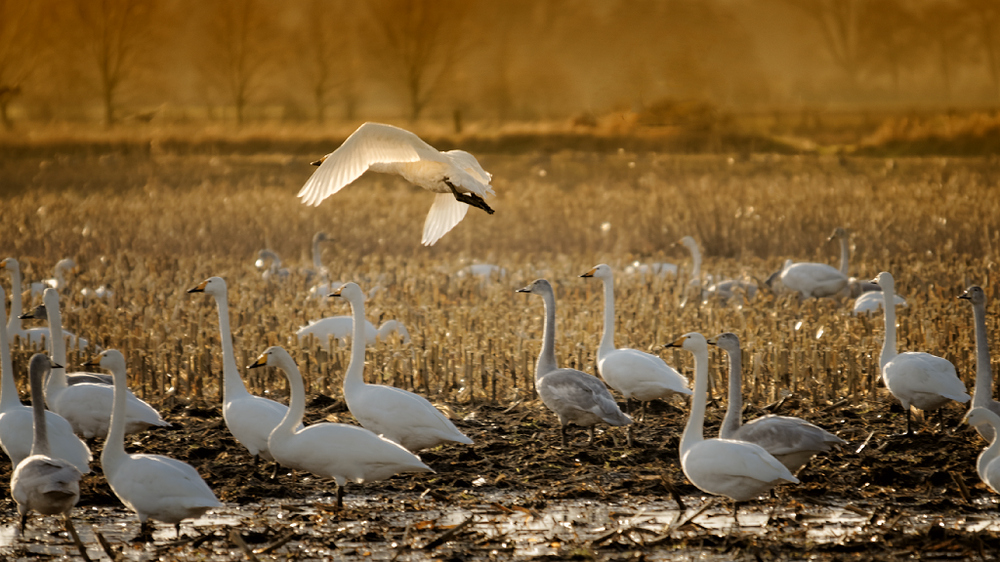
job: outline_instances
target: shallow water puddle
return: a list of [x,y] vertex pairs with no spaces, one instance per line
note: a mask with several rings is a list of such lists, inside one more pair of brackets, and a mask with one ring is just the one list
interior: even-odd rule
[[[330,496],[303,502],[270,499],[251,505],[228,506],[184,523],[179,541],[171,525],[155,524],[153,544],[132,542],[139,529],[137,518],[122,508],[92,507],[74,510],[74,524],[92,559],[106,558],[95,533],[99,533],[127,560],[246,557],[238,541],[264,558],[293,554],[300,560],[362,557],[374,560],[412,559],[459,549],[472,558],[490,559],[500,555],[523,557],[567,555],[568,549],[641,548],[651,560],[664,559],[682,552],[713,557],[712,548],[692,539],[719,537],[730,539],[763,538],[802,545],[832,543],[874,536],[889,526],[903,533],[935,527],[971,532],[1000,531],[1000,520],[989,515],[959,514],[949,516],[913,513],[886,518],[855,507],[802,505],[794,500],[740,507],[738,528],[728,504],[703,498],[684,498],[688,509],[681,511],[671,500],[645,499],[610,502],[586,500],[542,501],[511,495],[470,495],[450,504],[410,494],[390,497],[349,495],[345,511],[337,511]],[[0,526],[0,556],[27,560],[39,556],[78,556],[78,552],[57,517],[34,518],[23,538],[18,535],[15,524]]]

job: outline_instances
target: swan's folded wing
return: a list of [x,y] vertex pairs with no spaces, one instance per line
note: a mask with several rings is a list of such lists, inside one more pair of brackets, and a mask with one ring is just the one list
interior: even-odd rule
[[434,202],[426,218],[423,233],[422,244],[429,246],[434,244],[464,218],[469,208],[467,204],[457,201],[452,193],[444,193],[435,195]]
[[440,153],[411,132],[388,125],[373,123],[365,123],[347,138],[343,144],[325,158],[323,162],[300,190],[298,195],[305,204],[317,205],[362,175],[372,164],[392,162],[413,162],[423,159],[442,160]]

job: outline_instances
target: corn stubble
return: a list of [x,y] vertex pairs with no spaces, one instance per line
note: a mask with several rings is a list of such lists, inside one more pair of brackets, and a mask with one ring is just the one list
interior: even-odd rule
[[[9,163],[15,174],[30,174],[29,189],[7,198],[0,233],[5,255],[20,259],[27,282],[47,277],[57,259],[73,256],[82,267],[62,296],[66,328],[125,354],[135,392],[155,404],[173,400],[221,401],[221,355],[215,303],[184,291],[211,274],[227,278],[237,360],[243,366],[268,345],[286,345],[301,366],[310,392],[338,396],[350,349],[335,342],[329,353],[318,342],[294,343],[294,331],[311,319],[350,313],[340,302],[307,300],[308,283],[297,267],[309,265],[308,244],[315,231],[325,230],[335,242],[324,247],[324,260],[334,280],[384,288],[368,302],[370,321],[394,318],[408,326],[412,343],[391,339],[369,348],[365,379],[407,388],[454,406],[534,398],[532,379],[542,328],[542,307],[513,291],[540,276],[552,280],[557,294],[557,356],[561,365],[592,373],[602,318],[601,287],[576,277],[598,262],[609,262],[616,270],[617,344],[660,353],[668,363],[691,374],[691,358],[658,346],[681,333],[735,331],[744,343],[745,394],[755,405],[776,401],[789,392],[816,407],[843,400],[861,406],[885,399],[875,375],[883,331],[881,317],[853,318],[848,300],[805,301],[763,293],[743,306],[681,304],[691,262],[684,249],[671,245],[686,233],[695,236],[706,254],[702,270],[721,278],[743,276],[764,279],[787,258],[837,264],[838,248],[823,241],[835,225],[851,230],[851,274],[865,280],[890,269],[911,307],[900,310],[900,350],[921,349],[950,359],[970,389],[975,371],[971,311],[955,299],[968,284],[980,283],[989,296],[988,327],[996,333],[999,314],[993,274],[1000,233],[1000,197],[996,197],[998,166],[987,160],[900,160],[759,156],[744,158],[569,152],[480,156],[481,163],[495,175],[495,216],[471,209],[466,220],[431,249],[418,245],[427,199],[395,178],[369,174],[316,209],[301,205],[293,195],[312,169],[289,158],[169,156],[119,159],[114,171],[95,158]],[[252,264],[263,246],[277,251],[293,274],[287,284],[266,283]],[[627,277],[623,267],[635,259],[680,263],[680,278]],[[285,377],[271,369],[243,373],[252,393],[286,395]],[[506,267],[506,278],[484,282],[455,275],[462,266],[479,261]],[[725,392],[725,358],[713,350],[710,384],[716,396]],[[85,301],[78,291],[106,283],[115,293],[109,301]],[[15,369],[22,373],[32,351],[15,347]],[[70,352],[71,369],[86,358]]]

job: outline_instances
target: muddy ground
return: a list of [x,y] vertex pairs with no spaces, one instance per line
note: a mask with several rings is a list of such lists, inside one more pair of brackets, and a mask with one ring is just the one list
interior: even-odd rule
[[[625,447],[621,431],[598,431],[595,443],[588,446],[586,431],[574,430],[569,448],[560,448],[556,420],[538,401],[451,407],[458,426],[476,441],[474,446],[445,446],[421,454],[437,474],[401,475],[387,481],[349,487],[344,510],[335,509],[335,484],[283,469],[272,481],[270,464],[254,469],[249,454],[229,436],[216,405],[175,403],[166,416],[176,427],[133,435],[130,450],[167,454],[194,464],[227,507],[195,526],[185,525],[177,541],[170,526],[158,525],[153,543],[137,542],[138,521],[124,510],[103,479],[98,461],[85,479],[75,518],[92,559],[111,553],[131,559],[242,559],[248,550],[260,559],[405,559],[482,560],[499,558],[633,560],[700,557],[712,559],[996,559],[1000,548],[1000,513],[995,496],[979,481],[973,464],[984,443],[961,419],[963,412],[956,406],[947,410],[942,428],[935,416],[917,424],[922,431],[914,437],[892,436],[904,428],[902,407],[887,399],[877,405],[829,404],[805,408],[793,397],[771,407],[779,414],[804,416],[850,441],[849,447],[816,457],[799,475],[801,485],[780,487],[776,498],[762,498],[740,508],[741,527],[733,525],[729,503],[711,503],[682,476],[677,452],[687,410],[662,401],[651,405],[633,448]],[[56,518],[35,519],[22,539],[5,534],[0,554],[28,559],[51,552],[77,553]],[[322,395],[312,395],[306,421],[352,420],[344,402]],[[15,504],[7,498],[2,505],[8,532],[16,522]],[[708,434],[716,430],[721,412],[709,417]],[[96,544],[94,530],[111,544],[106,551]],[[770,411],[748,408],[747,419]],[[4,464],[0,476],[8,482],[10,467]]]

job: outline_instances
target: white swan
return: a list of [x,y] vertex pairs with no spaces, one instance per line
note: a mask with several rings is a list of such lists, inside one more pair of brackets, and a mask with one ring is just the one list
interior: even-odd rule
[[[866,291],[856,298],[852,310],[852,315],[856,316],[861,315],[870,315],[875,314],[881,311],[884,305],[885,295],[880,291]],[[908,305],[905,299],[898,295],[893,295],[896,306],[908,307]]]
[[850,249],[849,234],[847,230],[841,227],[837,227],[827,240],[828,242],[839,238],[840,250],[840,257],[839,270],[848,280],[847,286],[841,290],[840,295],[846,297],[857,298],[868,292],[878,292],[882,290],[878,285],[867,280],[862,280],[855,277],[851,277],[849,269]]
[[363,377],[365,357],[365,345],[360,341],[364,333],[364,294],[356,283],[348,283],[330,295],[344,298],[350,303],[355,328],[352,340],[351,359],[343,382],[344,398],[350,411],[362,426],[414,452],[446,443],[473,444],[472,440],[460,432],[455,425],[425,398],[412,392],[390,386],[365,383]]
[[322,254],[321,243],[331,241],[331,239],[325,232],[319,231],[314,234],[311,244],[311,251],[312,267],[303,269],[305,275],[307,280],[317,277],[324,280],[328,275],[328,271],[322,262]]
[[114,292],[106,285],[100,285],[97,289],[93,289],[86,287],[80,290],[80,295],[86,299],[94,300],[92,299],[103,299],[105,300],[113,298]]
[[[623,394],[627,408],[633,398],[641,402],[640,422],[644,413],[646,402],[659,398],[667,398],[673,394],[691,395],[686,379],[657,356],[630,348],[615,348],[614,339],[615,320],[614,305],[614,282],[612,269],[607,264],[600,264],[580,276],[601,279],[604,289],[604,309],[603,332],[597,355],[597,365],[600,376],[613,388]],[[629,439],[631,445],[631,426],[630,425]]]
[[17,463],[11,478],[11,494],[17,504],[20,517],[20,531],[24,531],[29,512],[35,511],[45,515],[66,514],[67,526],[71,525],[68,515],[79,499],[80,492],[79,483],[82,474],[73,463],[63,459],[59,445],[55,442],[54,453],[48,441],[46,412],[43,405],[42,380],[51,365],[50,359],[42,354],[34,354],[31,359],[29,365],[33,420],[33,440],[29,456]]
[[269,438],[269,449],[275,460],[282,465],[307,471],[323,478],[336,479],[338,508],[343,506],[343,492],[348,481],[360,483],[385,479],[402,472],[434,472],[415,455],[401,446],[362,427],[337,423],[320,423],[301,428],[305,407],[305,390],[301,374],[288,352],[278,346],[271,346],[250,367],[275,366],[284,371],[291,389],[288,413]]
[[[768,280],[768,285],[775,289],[773,283],[776,276],[780,281],[782,286],[788,289],[799,292],[803,298],[818,297],[829,297],[834,296],[841,292],[848,284],[848,276],[839,269],[827,264],[811,262],[800,262],[787,264],[780,273],[771,276]],[[828,240],[838,239],[846,240],[846,232],[842,229],[836,229]],[[842,263],[846,264],[842,258]]]
[[412,133],[394,126],[369,122],[362,125],[336,150],[314,163],[320,166],[298,193],[304,204],[317,205],[355,180],[368,170],[399,175],[411,183],[437,194],[424,225],[422,244],[432,245],[461,221],[471,205],[490,213],[494,212],[484,200],[485,196],[495,194],[490,184],[491,177],[471,154],[460,150],[440,152]]
[[691,332],[670,343],[666,347],[679,347],[692,352],[695,358],[695,386],[690,415],[680,443],[680,458],[683,471],[690,482],[704,492],[729,498],[737,502],[749,500],[784,482],[795,483],[800,482],[789,470],[762,447],[753,443],[727,439],[704,439],[704,420],[707,397],[708,375],[708,355],[706,339],[699,333]]
[[[10,275],[12,284],[11,297],[11,311],[7,323],[8,340],[10,344],[14,343],[15,338],[19,338],[30,347],[36,347],[42,345],[49,336],[49,328],[39,327],[26,329],[22,328],[22,318],[23,314],[22,303],[22,279],[18,261],[13,258],[7,258],[0,262]],[[71,338],[82,351],[88,344],[86,340],[77,339],[75,335],[70,332],[63,330],[65,336]]]
[[273,281],[278,282],[287,280],[290,276],[289,269],[281,267],[281,261],[278,255],[273,250],[263,249],[258,252],[258,258],[255,262],[255,266],[259,269],[263,269],[262,278],[265,281]]
[[[315,337],[319,344],[328,349],[331,337],[345,343],[353,336],[353,318],[349,316],[334,316],[312,321],[306,326],[301,327],[295,334],[300,345],[305,345],[311,336]],[[387,320],[377,329],[369,320],[364,321],[364,333],[366,345],[374,345],[379,341],[385,341],[390,335],[394,333],[401,338],[403,343],[410,343],[410,334],[405,326],[399,320]]]
[[274,460],[267,447],[269,435],[286,415],[288,408],[283,404],[249,393],[242,380],[236,362],[230,326],[226,281],[219,277],[211,277],[188,291],[188,293],[205,293],[214,297],[217,305],[222,349],[223,371],[223,416],[225,423],[236,440],[248,450],[256,465],[259,457],[269,460]]
[[119,351],[110,348],[88,363],[110,370],[114,378],[114,395],[111,421],[101,458],[102,469],[109,484],[122,503],[137,514],[141,523],[140,534],[146,535],[149,530],[149,519],[173,524],[179,537],[181,520],[188,518],[197,517],[212,509],[222,505],[200,475],[191,465],[163,455],[127,454],[124,447],[129,399],[125,359]]
[[[71,425],[75,433],[86,439],[106,435],[111,421],[110,414],[114,400],[114,388],[104,384],[85,382],[69,385],[64,366],[52,369],[45,388],[46,401],[51,409],[66,419]],[[124,388],[120,391],[126,399],[126,406],[121,419],[128,433],[140,431],[152,426],[170,426],[151,406]],[[58,293],[50,288],[44,292],[43,299],[48,315],[49,328],[56,334],[60,330],[61,322]],[[66,360],[65,344],[61,338],[50,338],[52,360],[63,366]]]
[[[952,400],[963,403],[970,400],[964,385],[957,375],[954,365],[948,360],[923,352],[909,352],[897,353],[896,316],[895,307],[886,307],[884,313],[885,337],[879,361],[883,382],[889,390],[901,403],[906,412],[907,420],[906,435],[912,435],[911,420],[911,405],[925,411],[936,410]],[[894,280],[890,272],[881,272],[874,281],[880,286],[886,299],[893,299],[895,294]]]
[[594,438],[594,426],[602,422],[614,426],[630,425],[633,421],[621,411],[604,383],[597,378],[575,369],[558,368],[555,353],[555,304],[554,293],[550,283],[544,279],[538,279],[528,286],[516,291],[541,295],[545,308],[543,343],[536,366],[535,381],[536,391],[544,404],[558,416],[561,427],[562,446],[567,447],[567,427],[570,423],[590,429],[590,444]]
[[[24,406],[19,399],[13,371],[11,357],[4,324],[5,307],[0,306],[0,446],[11,460],[12,466],[16,466],[31,454],[34,417],[33,408]],[[89,466],[92,456],[88,446],[75,435],[71,426],[65,419],[52,411],[44,410],[47,424],[48,439],[61,458],[71,462],[83,475],[90,472]],[[5,302],[5,292],[0,287],[0,302]],[[50,363],[46,360],[43,366],[47,374],[50,369]],[[39,395],[39,404],[43,403],[43,397]]]
[[507,276],[507,270],[501,266],[493,264],[478,263],[480,264],[471,264],[459,270],[457,273],[458,278],[472,277],[484,280],[498,280]]
[[966,421],[977,429],[981,435],[988,434],[992,436],[989,440],[990,444],[979,456],[977,460],[977,472],[983,483],[996,493],[1000,493],[1000,463],[997,459],[1000,454],[1000,440],[995,437],[1000,427],[1000,416],[987,408],[979,407],[973,407],[966,416]]
[[[112,381],[111,377],[103,374],[89,373],[85,374],[82,373],[68,376],[68,384],[75,384],[78,382],[99,382],[110,385]],[[18,320],[31,319],[48,321],[48,313],[45,304],[39,304],[28,312],[18,316]],[[62,328],[61,330],[64,340],[68,339],[73,345],[73,347],[82,351],[89,347],[89,343],[86,339],[77,337],[76,335]],[[44,340],[40,340],[38,344],[39,346],[43,341],[47,341],[51,338],[53,333],[50,327],[42,327],[31,330],[44,330]]]
[[678,265],[671,263],[662,262],[642,263],[638,259],[624,268],[624,274],[631,276],[640,276],[665,277],[678,274]]
[[[1000,402],[993,399],[993,378],[990,360],[989,344],[986,323],[986,296],[982,288],[978,286],[971,286],[958,298],[970,301],[973,309],[975,335],[976,341],[976,380],[970,408],[982,407],[1000,416]],[[993,425],[977,425],[976,427],[982,437],[990,443],[993,439]]]
[[727,352],[730,368],[727,410],[719,431],[719,438],[750,442],[761,446],[786,467],[794,475],[816,454],[830,450],[833,446],[847,444],[844,440],[821,428],[798,417],[766,415],[742,425],[742,357],[739,338],[730,331],[708,340],[709,344],[716,345]]
[[72,258],[65,258],[58,261],[54,268],[54,277],[45,280],[41,282],[35,282],[31,283],[31,297],[33,298],[42,295],[45,289],[50,287],[60,291],[67,286],[67,282],[65,278],[65,273],[74,269],[78,266]]

